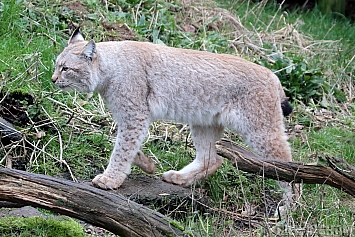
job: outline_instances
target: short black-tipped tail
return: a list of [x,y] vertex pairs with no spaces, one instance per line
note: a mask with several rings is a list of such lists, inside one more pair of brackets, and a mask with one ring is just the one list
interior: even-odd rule
[[288,100],[288,98],[285,98],[281,103],[281,107],[283,112],[283,116],[287,116],[291,114],[293,110],[293,109]]

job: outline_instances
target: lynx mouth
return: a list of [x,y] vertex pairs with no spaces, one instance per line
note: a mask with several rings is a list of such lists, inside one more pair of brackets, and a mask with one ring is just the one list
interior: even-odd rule
[[65,91],[69,91],[73,90],[72,86],[71,88],[70,85],[57,85],[61,90]]
[[56,85],[56,86],[63,90],[73,90],[75,87],[75,85],[71,83],[58,82],[54,84]]

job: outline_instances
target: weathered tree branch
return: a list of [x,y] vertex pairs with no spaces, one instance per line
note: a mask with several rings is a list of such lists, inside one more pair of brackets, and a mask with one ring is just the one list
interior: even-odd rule
[[[83,220],[106,229],[121,236],[183,236],[182,231],[174,226],[168,218],[156,212],[136,203],[126,199],[121,196],[86,185],[42,175],[33,174],[22,171],[7,169],[0,169],[0,200],[26,204],[47,209]],[[246,149],[230,141],[222,140],[217,145],[218,154],[230,160],[239,169],[248,172],[261,175],[267,178],[291,182],[317,184],[327,184],[343,191],[355,197],[355,169],[343,160],[330,157],[326,157],[320,164],[307,164],[295,162],[285,162],[278,160],[266,160]]]
[[342,159],[331,157],[326,157],[322,163],[314,164],[307,164],[296,162],[288,162],[277,160],[267,160],[240,146],[233,142],[223,139],[217,143],[217,153],[231,161],[238,169],[251,173],[258,174],[268,178],[290,182],[314,184],[326,184],[341,190],[355,197],[355,169]]
[[83,220],[87,222],[104,228],[123,237],[128,236],[183,236],[182,231],[172,225],[173,222],[163,215],[148,208],[126,199],[121,196],[86,185],[39,174],[33,174],[23,171],[2,168],[0,171],[0,200],[22,203],[51,210],[62,214]]

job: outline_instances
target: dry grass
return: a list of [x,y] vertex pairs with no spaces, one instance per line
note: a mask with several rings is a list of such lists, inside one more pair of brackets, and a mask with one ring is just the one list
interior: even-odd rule
[[[194,27],[190,29],[200,29],[204,27],[208,30],[216,31],[228,38],[229,46],[235,50],[235,54],[252,60],[256,59],[263,58],[273,61],[270,57],[271,54],[278,54],[281,56],[287,53],[305,54],[311,56],[316,55],[333,53],[339,51],[339,41],[327,40],[314,40],[310,35],[304,35],[299,32],[299,26],[305,23],[300,20],[293,23],[287,23],[287,13],[283,12],[280,16],[281,9],[281,5],[268,22],[263,22],[263,27],[255,27],[256,23],[261,22],[260,15],[264,9],[268,1],[263,1],[247,10],[243,16],[238,16],[232,11],[218,7],[214,1],[188,1],[182,1],[184,9],[177,18],[181,22],[185,25],[189,25]],[[242,19],[253,16],[253,22],[249,22],[248,28],[242,23]],[[263,48],[265,44],[269,44],[274,47],[272,50]],[[242,1],[249,4],[250,1]]]

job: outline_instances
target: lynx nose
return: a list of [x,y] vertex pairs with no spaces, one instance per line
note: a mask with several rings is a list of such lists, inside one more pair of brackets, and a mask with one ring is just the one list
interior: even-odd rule
[[53,75],[51,79],[51,80],[54,84],[58,79],[58,77]]

